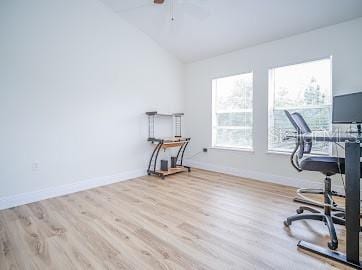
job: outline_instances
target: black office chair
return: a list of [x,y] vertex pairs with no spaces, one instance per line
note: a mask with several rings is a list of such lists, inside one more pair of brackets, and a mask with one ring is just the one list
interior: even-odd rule
[[[344,159],[342,158],[326,156],[310,156],[303,159],[304,154],[310,154],[312,149],[312,140],[297,139],[296,146],[293,151],[291,156],[291,160],[293,167],[300,172],[304,170],[311,171],[317,171],[325,174],[323,195],[324,197],[323,213],[320,211],[308,206],[302,206],[297,209],[297,215],[289,217],[284,221],[285,226],[290,226],[294,221],[307,219],[323,221],[328,226],[330,237],[330,242],[328,243],[328,247],[333,250],[338,249],[338,241],[334,225],[334,223],[342,225],[345,225],[344,214],[343,212],[332,213],[332,208],[336,205],[333,199],[333,193],[331,187],[331,176],[335,174],[344,172]],[[311,131],[304,119],[299,113],[290,113],[286,110],[285,113],[295,128],[298,134],[303,134],[310,133]],[[312,213],[303,214],[304,211],[308,211]]]
[[[293,201],[298,202],[306,204],[317,207],[324,208],[324,203],[321,203],[311,198],[304,195],[304,194],[323,195],[325,190],[320,188],[319,189],[313,188],[299,188],[297,191],[297,196]],[[300,115],[299,119],[293,119],[293,117],[287,110],[285,112],[288,118],[298,133],[312,133],[309,127],[305,121]],[[302,171],[299,166],[298,162],[298,156],[303,157],[303,153],[296,153],[298,150],[301,151],[298,146],[296,150],[291,156],[291,162],[294,168],[298,171]],[[344,212],[344,208],[338,206],[338,205],[333,199],[333,197],[340,197],[345,198],[345,195],[333,190],[331,192],[333,196],[332,199],[332,210],[337,211]],[[304,141],[304,153],[310,154],[312,146],[311,142]],[[337,161],[342,165],[340,169],[341,169],[341,173],[344,173],[344,159],[340,157]]]

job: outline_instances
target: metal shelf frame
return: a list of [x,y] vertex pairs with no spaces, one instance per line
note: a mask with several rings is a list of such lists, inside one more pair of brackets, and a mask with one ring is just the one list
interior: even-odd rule
[[[189,143],[191,138],[185,138],[163,139],[152,139],[150,138],[147,140],[157,144],[155,147],[150,158],[147,171],[148,175],[155,175],[161,177],[163,180],[167,176],[178,173],[186,171],[191,172],[191,167],[183,165],[183,159],[186,148]],[[167,171],[157,170],[157,162],[159,153],[161,149],[173,148],[174,147],[179,147],[176,158],[176,168],[171,168]]]

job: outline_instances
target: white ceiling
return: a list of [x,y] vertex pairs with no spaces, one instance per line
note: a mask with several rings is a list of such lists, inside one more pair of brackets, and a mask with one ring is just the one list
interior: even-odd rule
[[[155,5],[152,0],[101,0],[127,21],[141,30],[153,39],[161,46],[184,62],[191,62],[222,54],[228,52],[319,28],[349,20],[362,16],[362,0],[165,0],[164,5]],[[171,5],[174,5],[174,21],[171,21]]]

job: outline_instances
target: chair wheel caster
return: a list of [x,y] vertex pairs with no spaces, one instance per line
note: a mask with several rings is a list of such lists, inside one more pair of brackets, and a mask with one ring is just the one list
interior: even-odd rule
[[333,242],[328,242],[328,245],[329,249],[334,250],[336,250],[338,247],[338,241],[331,241]]
[[302,209],[298,208],[296,211],[297,214],[301,214],[305,211]]
[[286,220],[283,222],[285,227],[289,227],[291,224],[292,223],[287,220]]

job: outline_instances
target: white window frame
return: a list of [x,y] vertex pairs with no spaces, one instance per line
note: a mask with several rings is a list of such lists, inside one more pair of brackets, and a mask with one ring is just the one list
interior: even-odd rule
[[[326,57],[314,60],[311,60],[283,66],[279,66],[268,69],[268,132],[267,153],[273,153],[288,154],[292,152],[292,150],[284,148],[275,148],[271,147],[270,142],[270,131],[272,127],[272,124],[270,120],[270,115],[273,111],[274,107],[275,94],[274,81],[275,77],[273,73],[278,68],[289,67],[302,64],[306,64],[316,62],[328,60],[330,61],[330,87],[329,104],[323,104],[318,106],[314,105],[297,107],[303,109],[315,108],[330,107],[329,121],[330,123],[328,132],[332,132],[333,127],[332,122],[332,106],[333,106],[332,102],[333,98],[332,73],[333,68],[332,65],[332,56],[328,56],[330,57]],[[332,145],[329,143],[328,152],[314,151],[312,147],[312,153],[318,155],[332,155]],[[283,110],[292,110],[296,107],[291,107],[285,106],[287,107],[278,107],[278,109]]]
[[[253,71],[248,72],[220,77],[212,79],[212,148],[218,149],[233,150],[252,152],[254,151],[254,110],[253,112],[254,106],[254,79],[253,81],[254,76]],[[221,112],[226,113],[251,112],[252,116],[252,120],[251,130],[252,136],[251,140],[252,142],[250,147],[245,146],[245,147],[236,146],[230,145],[220,145],[216,144],[216,136],[217,132],[216,132],[218,128],[223,129],[245,129],[248,127],[236,126],[216,126],[216,113],[215,108],[216,98],[217,80],[230,77],[246,75],[250,75],[251,73],[252,79],[252,102],[251,109],[227,110]],[[220,113],[220,111],[217,112]]]

